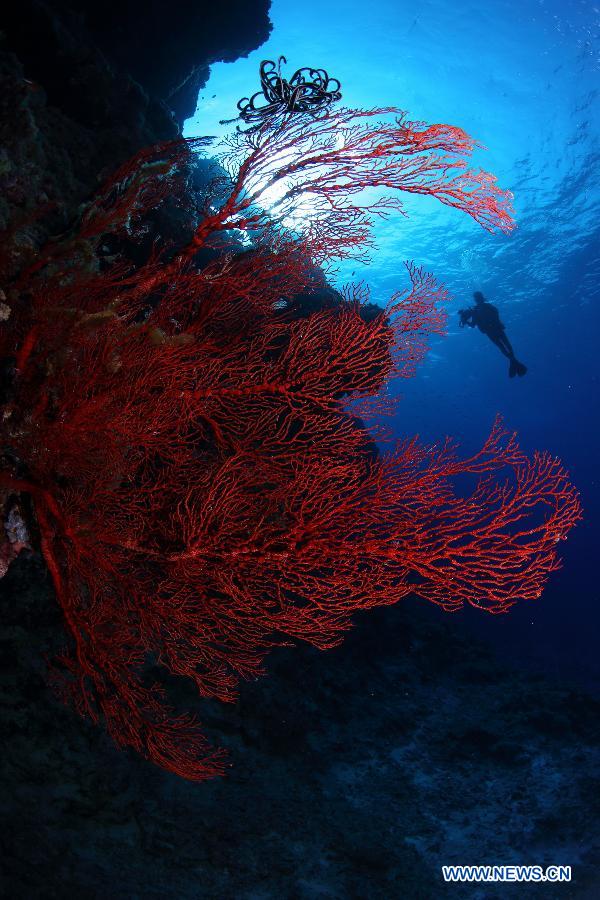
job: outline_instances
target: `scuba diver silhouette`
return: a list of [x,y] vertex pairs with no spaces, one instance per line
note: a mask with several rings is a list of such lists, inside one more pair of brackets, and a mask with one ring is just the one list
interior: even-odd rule
[[509,377],[526,375],[527,367],[516,359],[512,346],[505,332],[505,327],[501,321],[496,307],[485,300],[484,296],[479,290],[473,294],[477,306],[464,310],[459,310],[460,326],[478,327],[500,350],[510,360],[509,371]]

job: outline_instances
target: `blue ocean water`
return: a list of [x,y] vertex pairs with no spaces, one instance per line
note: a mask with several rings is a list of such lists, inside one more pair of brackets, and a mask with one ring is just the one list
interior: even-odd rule
[[[398,106],[413,120],[458,125],[488,148],[475,151],[473,163],[495,174],[501,187],[513,191],[517,229],[510,235],[489,235],[467,216],[424,197],[406,197],[407,219],[398,215],[375,225],[377,248],[368,267],[345,263],[337,275],[338,281],[366,280],[373,300],[383,305],[394,291],[408,284],[402,261],[410,259],[434,273],[452,295],[447,337],[432,339],[430,352],[415,378],[400,385],[404,397],[393,425],[397,436],[419,434],[427,442],[452,434],[468,452],[482,444],[497,413],[516,431],[525,450],[547,449],[564,461],[582,496],[586,517],[563,547],[564,568],[553,576],[542,600],[515,608],[507,616],[491,618],[468,610],[454,618],[521,663],[532,661],[561,676],[576,676],[589,684],[600,680],[598,653],[600,582],[596,568],[598,552],[600,429],[597,356],[600,333],[600,163],[599,140],[600,10],[589,0],[487,0],[449,4],[441,0],[381,0],[377,3],[274,0],[271,11],[273,30],[270,40],[246,59],[213,66],[210,81],[201,93],[197,115],[186,123],[186,135],[224,135],[230,127],[218,123],[235,115],[237,100],[258,90],[259,61],[285,54],[289,73],[302,66],[322,67],[342,82],[343,104],[351,107]],[[524,379],[508,379],[506,361],[479,331],[458,328],[457,309],[471,305],[473,290],[481,290],[499,310],[518,357],[529,367]]]

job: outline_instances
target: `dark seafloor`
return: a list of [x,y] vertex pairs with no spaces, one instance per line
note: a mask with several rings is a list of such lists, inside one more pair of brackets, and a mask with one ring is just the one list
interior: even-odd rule
[[[507,666],[461,629],[461,620],[415,603],[363,615],[341,649],[324,653],[305,647],[278,650],[268,662],[269,677],[243,686],[236,705],[201,704],[201,717],[213,742],[230,749],[232,768],[226,778],[199,785],[186,782],[116,748],[105,734],[59,704],[45,685],[43,655],[59,648],[63,637],[61,617],[39,554],[22,554],[0,582],[0,691],[2,706],[0,895],[7,898],[241,898],[380,898],[495,897],[594,898],[600,895],[598,868],[598,702],[580,688]],[[177,135],[214,60],[234,58],[261,44],[269,32],[267,0],[213,5],[185,2],[167,4],[130,2],[86,8],[86,4],[29,2],[9,3],[0,26],[0,226],[12,275],[48,237],[66,228],[103,177],[141,147]],[[443,885],[440,866],[453,863],[571,864],[572,884]]]

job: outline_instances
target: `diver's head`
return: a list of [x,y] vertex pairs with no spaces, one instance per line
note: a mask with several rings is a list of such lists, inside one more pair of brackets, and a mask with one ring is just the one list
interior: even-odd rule
[[485,302],[485,300],[484,296],[481,291],[477,291],[475,292],[474,292],[473,296],[477,304],[480,304]]

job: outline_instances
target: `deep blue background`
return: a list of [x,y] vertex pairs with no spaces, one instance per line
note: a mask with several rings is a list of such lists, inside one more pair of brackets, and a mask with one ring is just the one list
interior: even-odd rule
[[[455,617],[458,627],[469,627],[524,664],[531,661],[558,675],[598,682],[599,567],[598,520],[600,505],[597,470],[599,455],[598,355],[600,287],[598,101],[600,63],[599,14],[592,2],[560,0],[483,0],[479,3],[426,0],[417,4],[394,0],[376,3],[274,0],[271,15],[274,26],[270,41],[244,61],[213,66],[211,80],[200,96],[197,116],[186,124],[186,134],[224,134],[218,120],[233,117],[238,98],[258,90],[259,60],[286,54],[289,74],[300,66],[324,67],[342,82],[344,105],[360,107],[395,105],[407,111],[410,119],[459,125],[489,149],[475,153],[474,164],[495,173],[501,186],[512,191],[518,228],[509,236],[487,234],[467,216],[426,198],[407,197],[408,219],[396,217],[375,227],[378,247],[368,269],[346,264],[339,270],[338,281],[365,279],[379,304],[407,283],[402,261],[409,258],[434,273],[454,297],[447,337],[432,341],[431,352],[414,379],[399,386],[405,396],[393,426],[399,436],[419,433],[426,442],[451,434],[469,451],[476,449],[488,433],[497,412],[517,431],[525,450],[548,449],[564,461],[581,493],[586,517],[563,547],[564,568],[553,576],[542,600],[513,609],[508,616],[493,618],[468,610]],[[506,361],[480,332],[459,329],[456,310],[468,304],[476,288],[497,305],[517,354],[530,368],[525,379],[508,380]]]

